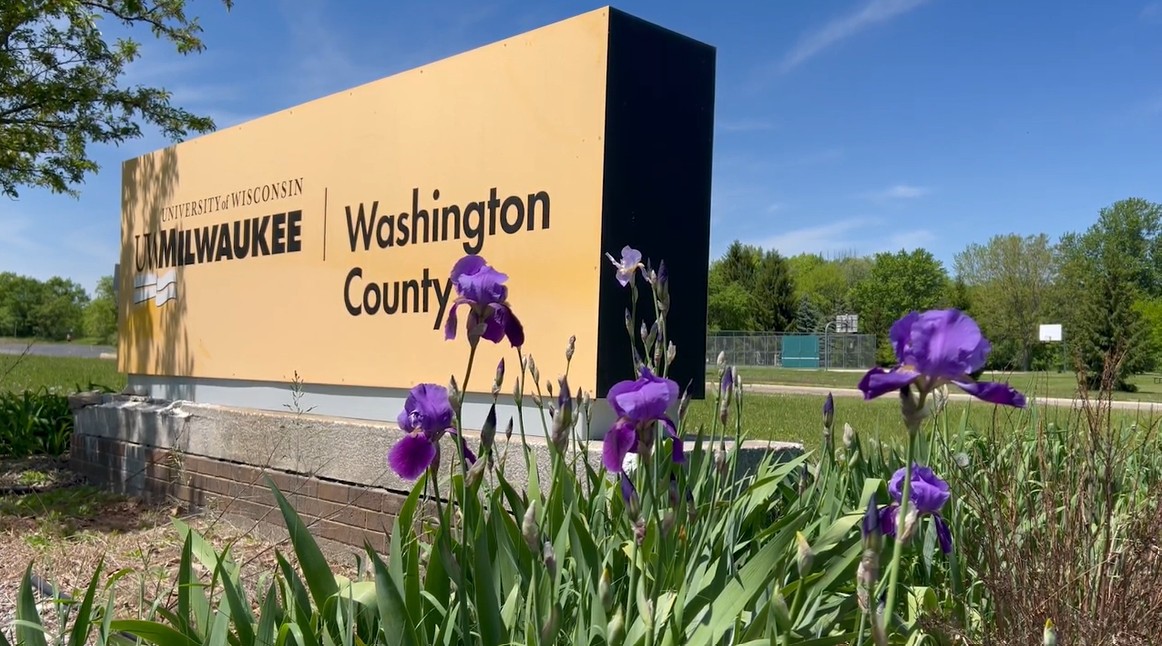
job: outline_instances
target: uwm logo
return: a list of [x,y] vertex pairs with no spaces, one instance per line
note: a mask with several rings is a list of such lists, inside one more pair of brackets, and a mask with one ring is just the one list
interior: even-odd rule
[[149,272],[135,276],[134,283],[133,301],[134,305],[140,305],[152,300],[155,305],[160,307],[177,298],[176,281],[176,271],[172,268],[161,273]]

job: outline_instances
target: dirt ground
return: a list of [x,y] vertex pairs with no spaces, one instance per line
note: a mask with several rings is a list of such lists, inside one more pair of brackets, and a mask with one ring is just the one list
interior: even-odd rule
[[[220,550],[229,544],[234,561],[239,563],[250,600],[257,605],[259,597],[255,590],[260,579],[274,572],[276,549],[294,564],[292,549],[273,527],[222,515],[211,509],[192,516],[179,507],[148,506],[137,500],[105,492],[87,485],[62,462],[48,457],[17,461],[0,459],[0,627],[10,639],[19,584],[31,562],[34,574],[61,592],[80,598],[102,559],[102,586],[113,572],[130,570],[115,586],[117,618],[137,618],[147,612],[155,600],[161,598],[163,608],[177,604],[173,595],[183,544],[173,519],[180,518]],[[323,545],[335,572],[354,579],[355,550],[332,545]],[[51,599],[38,597],[46,625],[54,622]],[[204,581],[209,582],[211,572],[196,565]]]

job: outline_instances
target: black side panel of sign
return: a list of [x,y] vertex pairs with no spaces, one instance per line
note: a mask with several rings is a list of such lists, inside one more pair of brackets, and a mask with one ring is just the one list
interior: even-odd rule
[[[616,10],[611,10],[609,40],[601,251],[617,257],[625,244],[638,249],[654,268],[664,259],[670,279],[672,308],[667,318],[669,335],[678,351],[669,376],[694,398],[705,397],[707,300],[716,49]],[[621,380],[635,378],[624,314],[630,303],[628,288],[622,288],[615,278],[615,269],[603,254],[599,302],[597,396],[603,398],[610,387]],[[655,317],[648,286],[641,281],[638,320],[652,323]]]

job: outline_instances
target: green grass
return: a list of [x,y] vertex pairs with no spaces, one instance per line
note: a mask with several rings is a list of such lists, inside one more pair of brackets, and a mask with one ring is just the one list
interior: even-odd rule
[[[854,371],[832,371],[762,367],[741,367],[737,368],[745,383],[795,385],[854,389],[863,373]],[[1072,399],[1076,398],[1076,376],[1070,372],[1040,372],[1020,373],[986,372],[981,379],[993,381],[1007,381],[1023,392],[1039,396]],[[1162,375],[1148,374],[1134,377],[1130,381],[1138,387],[1138,393],[1114,393],[1114,399],[1132,401],[1162,402],[1162,383],[1155,383],[1155,377],[1162,379]],[[707,375],[718,375],[717,367],[708,366]]]
[[[810,449],[818,448],[821,438],[821,396],[744,393],[744,422],[750,439],[800,442]],[[116,363],[108,360],[59,357],[25,356],[0,384],[0,391],[20,392],[26,389],[54,388],[59,392],[70,392],[93,383],[118,391],[126,385],[125,376],[117,372]],[[892,397],[868,402],[857,398],[839,397],[836,401],[836,441],[841,436],[844,422],[848,423],[864,437],[883,436],[883,440],[904,439],[897,402]],[[779,383],[853,389],[859,378],[859,373],[778,369],[740,368],[744,383]],[[974,402],[953,401],[949,403],[947,413],[952,423],[958,423],[964,411],[968,410],[970,427],[980,429],[991,428],[1002,424],[1019,425],[1028,413]],[[705,424],[708,430],[715,413],[711,391],[709,400],[691,402],[686,430],[693,435],[699,424]],[[1071,397],[1061,390],[1064,377],[1054,374],[1037,373],[1038,392],[1051,391],[1051,396]],[[1047,420],[1069,427],[1076,421],[1077,412],[1065,407],[1045,408]],[[1113,410],[1114,422],[1152,421],[1140,418],[1147,414],[1131,410]],[[0,375],[4,375],[18,357],[0,355]],[[1033,381],[1031,376],[1020,375],[1012,381],[1018,388]],[[1143,397],[1143,401],[1162,401],[1162,389],[1155,387],[1156,400]],[[1140,379],[1143,388],[1154,386],[1150,378]]]
[[[748,439],[800,442],[809,450],[819,449],[822,439],[822,397],[807,395],[772,395],[743,393],[743,423]],[[864,438],[876,438],[886,442],[906,442],[906,436],[901,420],[898,400],[888,397],[871,401],[850,397],[835,398],[835,442],[841,442],[844,423],[848,423]],[[948,424],[958,426],[962,415],[968,413],[968,427],[977,430],[997,428],[1020,428],[1026,425],[1032,409],[1019,410],[976,402],[950,401],[945,413]],[[697,432],[698,424],[705,424],[708,433],[715,413],[712,393],[708,393],[709,400],[690,402],[685,432],[691,436]],[[1042,420],[1066,428],[1077,427],[1079,412],[1068,407],[1042,407],[1038,412]],[[1114,426],[1125,423],[1156,424],[1162,414],[1156,413],[1151,419],[1149,411],[1115,410],[1111,413]],[[734,428],[734,413],[732,405],[730,429]]]
[[124,500],[123,496],[90,486],[81,486],[56,489],[43,492],[0,497],[0,516],[35,518],[54,515],[64,516],[76,520],[94,520],[104,513],[108,505]]
[[105,340],[93,337],[75,337],[71,342],[63,340],[59,340],[4,336],[0,336],[0,343],[26,345],[32,343],[38,345],[63,345],[67,344],[76,345],[111,345]]
[[46,388],[53,392],[67,393],[87,389],[90,384],[118,391],[122,390],[127,382],[125,376],[117,371],[116,361],[89,358],[0,355],[0,391],[17,392]]

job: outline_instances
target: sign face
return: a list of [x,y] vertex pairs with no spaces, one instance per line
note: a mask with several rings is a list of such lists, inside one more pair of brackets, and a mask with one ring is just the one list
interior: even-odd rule
[[846,315],[838,315],[836,318],[836,332],[853,334],[858,332],[858,315],[852,314]]
[[1041,324],[1039,327],[1039,337],[1041,342],[1061,342],[1063,338],[1062,324]]
[[[423,381],[461,380],[466,362],[465,311],[457,312],[461,328],[455,341],[444,341],[443,329],[457,295],[448,273],[465,254],[477,254],[508,276],[509,302],[527,332],[523,352],[535,356],[547,375],[564,371],[563,351],[570,336],[578,337],[569,375],[576,386],[604,391],[599,348],[611,318],[621,322],[624,305],[611,309],[612,267],[603,256],[628,244],[645,248],[644,229],[660,216],[644,217],[639,228],[605,224],[626,218],[624,202],[610,197],[610,185],[642,179],[632,174],[610,179],[609,151],[643,144],[618,125],[614,96],[644,61],[632,45],[618,45],[648,25],[611,9],[603,9],[127,161],[123,164],[119,364],[127,374],[287,382],[297,372],[306,383],[406,388]],[[708,124],[685,121],[707,145],[691,147],[677,169],[705,176],[705,209],[697,198],[677,217],[694,221],[693,248],[708,241],[713,49],[651,26],[648,35],[711,65],[692,101],[701,103]],[[487,392],[493,367],[502,356],[515,366],[511,345],[482,342],[470,391]],[[648,102],[647,87],[625,104],[631,120],[654,109],[661,124],[683,118],[681,110],[666,116],[667,92]],[[679,287],[705,290],[705,279]],[[679,192],[667,200],[691,200]],[[669,94],[691,91],[675,85]],[[617,228],[621,239],[606,239]]]

